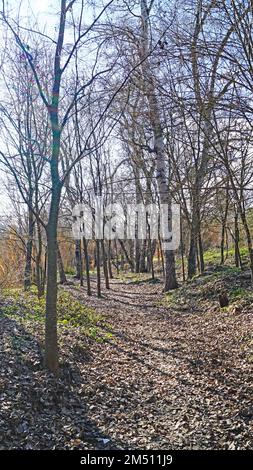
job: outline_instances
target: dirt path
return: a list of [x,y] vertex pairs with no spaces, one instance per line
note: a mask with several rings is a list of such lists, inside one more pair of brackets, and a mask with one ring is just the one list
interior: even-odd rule
[[43,368],[43,323],[24,319],[20,310],[20,321],[2,313],[0,304],[0,348],[1,362],[0,385],[0,449],[167,449],[253,449],[252,368],[252,343],[253,317],[251,309],[234,314],[214,308],[208,300],[205,309],[196,299],[197,285],[191,284],[193,300],[191,307],[179,303],[170,309],[161,305],[162,295],[162,284],[143,282],[139,284],[114,280],[109,291],[100,299],[86,296],[85,289],[74,285],[64,287],[85,304],[95,308],[102,316],[100,327],[107,332],[107,341],[101,343],[88,339],[78,327],[59,327],[59,340],[61,356],[60,378],[56,379]]
[[[252,374],[252,365],[248,361],[247,353],[244,346],[244,338],[252,332],[252,314],[239,317],[227,313],[205,312],[197,308],[193,312],[171,311],[159,305],[162,295],[161,284],[152,284],[145,282],[141,284],[125,283],[116,280],[111,282],[111,290],[104,295],[103,299],[85,298],[85,303],[89,303],[102,313],[110,330],[113,334],[113,338],[105,344],[94,345],[90,362],[84,373],[84,394],[88,395],[87,414],[90,420],[95,422],[106,439],[112,441],[114,447],[151,449],[186,448],[204,449],[209,448],[252,448],[253,442]],[[70,289],[82,300],[85,291]]]

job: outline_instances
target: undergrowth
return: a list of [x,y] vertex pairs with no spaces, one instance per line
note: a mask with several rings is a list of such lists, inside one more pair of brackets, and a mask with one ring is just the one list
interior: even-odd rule
[[218,297],[220,293],[226,293],[229,299],[229,304],[228,311],[232,310],[235,306],[245,306],[253,303],[253,291],[250,284],[250,279],[246,280],[241,277],[241,272],[239,268],[228,266],[219,266],[210,273],[208,271],[202,275],[197,275],[191,280],[182,285],[179,289],[166,293],[160,304],[176,310],[181,309],[190,311],[190,307],[194,305],[194,309],[202,308],[205,313],[203,307],[208,304],[209,305],[219,306],[219,302]]
[[[103,319],[101,315],[97,313],[95,309],[90,307],[86,306],[76,299],[69,293],[61,289],[58,294],[58,302],[57,306],[58,318],[58,326],[77,328],[84,334],[96,341],[103,341],[112,337],[111,332],[104,332],[100,325]],[[45,323],[45,313],[46,301],[45,296],[38,298],[36,292],[36,288],[32,288],[26,292],[19,288],[13,289],[4,289],[1,295],[2,300],[1,304],[1,315],[10,317],[21,323],[29,321]]]

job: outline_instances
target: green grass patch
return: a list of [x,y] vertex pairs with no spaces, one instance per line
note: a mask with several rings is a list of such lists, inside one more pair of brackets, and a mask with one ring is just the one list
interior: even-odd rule
[[115,277],[115,279],[118,279],[124,282],[128,282],[130,284],[140,284],[145,282],[148,283],[159,283],[160,281],[158,278],[152,279],[150,273],[126,273],[122,274],[122,273]]
[[216,264],[220,263],[220,251],[218,250],[211,249],[204,252],[204,260],[206,264]]
[[65,270],[65,274],[67,275],[74,276],[76,273],[76,269],[72,267],[67,267]]
[[196,306],[205,309],[207,304],[218,304],[218,294],[223,291],[227,292],[230,304],[229,308],[235,304],[253,303],[253,292],[247,284],[241,285],[242,282],[240,277],[241,271],[239,268],[228,266],[217,266],[210,272],[205,273],[202,275],[196,275],[192,280],[187,282],[177,289],[165,294],[159,304],[175,310],[185,310],[191,306],[195,308]]
[[[100,341],[105,340],[112,336],[111,333],[103,332],[99,324],[103,317],[97,313],[95,309],[86,306],[76,299],[70,293],[63,290],[59,290],[58,297],[58,303],[57,307],[58,313],[58,325],[65,327],[75,327],[81,329],[81,331],[92,339]],[[3,304],[1,308],[2,312],[2,315],[8,316],[21,323],[26,322],[45,322],[45,312],[46,302],[45,297],[38,299],[36,293],[36,289],[32,289],[26,293],[20,289],[5,289],[2,294]]]
[[[204,252],[204,260],[206,265],[219,265],[220,263],[220,249],[209,249]],[[227,251],[225,249],[224,254],[225,260],[225,264],[230,264],[228,263],[234,262],[234,248],[232,248]],[[244,262],[248,260],[248,249],[245,245],[240,247],[240,252],[243,263]]]
[[235,299],[247,296],[249,292],[248,290],[242,287],[236,287],[230,290],[230,297],[235,298]]

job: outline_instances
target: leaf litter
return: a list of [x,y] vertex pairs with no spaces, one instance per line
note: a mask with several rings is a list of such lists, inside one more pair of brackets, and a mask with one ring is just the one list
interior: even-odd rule
[[[68,286],[64,288],[80,302],[95,309],[99,316],[99,327],[107,333],[102,341],[97,341],[83,334],[82,329],[72,325],[59,325],[59,335],[61,362],[59,377],[55,378],[43,368],[43,323],[22,318],[22,308],[20,307],[20,321],[15,317],[0,315],[1,357],[0,398],[0,449],[253,449],[252,359],[253,327],[252,302],[244,302],[237,312],[219,308],[216,298],[196,301],[200,286],[197,280],[190,285],[196,308],[179,308],[189,301],[183,288],[177,292],[177,307],[163,302],[162,286],[158,283],[139,282],[136,286],[132,283],[115,279],[111,281],[111,289],[104,294],[102,299],[86,296],[85,289]],[[0,308],[4,313],[4,303]]]

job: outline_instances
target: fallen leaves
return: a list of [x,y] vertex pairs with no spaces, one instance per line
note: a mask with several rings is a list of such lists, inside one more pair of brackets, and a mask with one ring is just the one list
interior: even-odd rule
[[252,307],[249,303],[239,315],[214,309],[211,298],[205,309],[185,310],[179,306],[177,311],[156,301],[162,298],[157,286],[144,284],[132,285],[114,280],[110,291],[101,300],[86,297],[84,289],[75,290],[70,286],[65,287],[87,305],[93,307],[105,320],[101,321],[100,328],[106,328],[110,324],[111,337],[102,343],[84,337],[78,328],[60,325],[60,339],[62,363],[59,380],[55,380],[42,366],[41,340],[43,335],[41,324],[31,320],[21,323],[5,317],[0,317],[2,371],[0,379],[0,419],[1,435],[0,448],[42,449],[248,449],[253,447],[252,365],[252,328],[253,324]]

